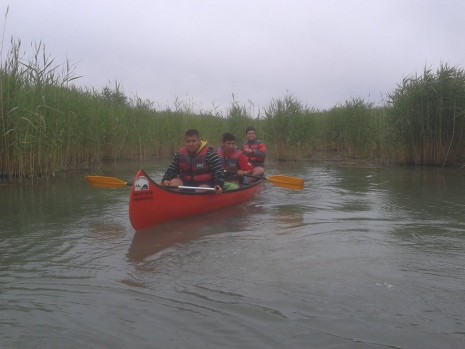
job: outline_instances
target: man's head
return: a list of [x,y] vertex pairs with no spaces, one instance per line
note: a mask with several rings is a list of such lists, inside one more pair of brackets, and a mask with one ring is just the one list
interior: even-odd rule
[[225,153],[229,153],[233,152],[236,146],[235,143],[235,137],[233,134],[229,133],[225,133],[224,132],[222,141],[223,145],[223,148]]
[[198,131],[194,129],[190,129],[185,132],[184,136],[184,140],[186,149],[189,154],[195,154],[197,151],[201,143],[200,137]]
[[252,141],[256,140],[256,131],[254,127],[247,127],[245,132],[247,140]]

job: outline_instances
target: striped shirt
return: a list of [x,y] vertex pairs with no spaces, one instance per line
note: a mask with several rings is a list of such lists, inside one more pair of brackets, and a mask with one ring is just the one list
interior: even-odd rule
[[[210,171],[213,176],[214,185],[219,185],[217,186],[223,187],[224,183],[224,171],[221,159],[214,150],[210,148],[206,154],[206,161]],[[176,178],[180,173],[179,163],[180,155],[178,151],[174,156],[174,157],[170,165],[163,176],[162,181],[169,180]]]

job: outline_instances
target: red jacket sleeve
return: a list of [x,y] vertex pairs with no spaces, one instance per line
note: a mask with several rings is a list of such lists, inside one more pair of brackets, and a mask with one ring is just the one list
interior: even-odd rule
[[243,155],[242,154],[239,158],[239,170],[246,171],[250,174],[253,170],[253,166],[250,163],[247,157]]

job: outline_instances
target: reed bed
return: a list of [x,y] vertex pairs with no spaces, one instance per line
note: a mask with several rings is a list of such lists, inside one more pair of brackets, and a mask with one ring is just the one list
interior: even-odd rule
[[301,160],[309,156],[317,138],[315,137],[318,130],[315,126],[316,120],[314,110],[304,105],[293,96],[286,96],[285,98],[272,100],[269,107],[265,111],[264,131],[267,136],[267,141],[272,145],[270,148],[270,153],[276,160]]
[[134,159],[141,162],[155,158],[172,156],[182,143],[185,129],[197,128],[213,148],[220,146],[223,132],[233,132],[239,144],[245,137],[244,130],[248,125],[257,128],[258,137],[266,143],[269,157],[276,160],[304,160],[312,158],[315,152],[336,152],[352,157],[405,164],[430,165],[460,165],[464,163],[465,101],[465,75],[462,69],[443,65],[435,72],[427,68],[421,76],[406,77],[389,96],[386,106],[376,106],[356,98],[323,111],[304,105],[291,95],[271,100],[269,106],[258,112],[250,100],[246,106],[233,99],[224,116],[216,111],[195,111],[191,105],[181,102],[162,110],[154,108],[156,102],[127,97],[118,81],[100,91],[90,88],[76,88],[72,82],[79,78],[69,61],[59,65],[46,53],[43,43],[36,44],[30,58],[24,57],[20,40],[12,40],[11,49],[0,65],[0,178],[31,178],[52,176],[61,171],[90,168],[106,160]]
[[443,65],[435,72],[430,69],[425,69],[422,76],[410,76],[404,79],[394,92],[389,95],[390,108],[388,114],[387,133],[392,144],[391,148],[393,156],[400,162],[422,165],[434,165],[441,166],[452,165],[464,160],[465,132],[465,72],[460,68]]

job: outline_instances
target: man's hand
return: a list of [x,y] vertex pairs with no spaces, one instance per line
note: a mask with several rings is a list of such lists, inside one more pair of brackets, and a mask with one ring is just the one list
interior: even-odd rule
[[216,194],[221,194],[223,190],[219,185],[215,185],[215,188]]

